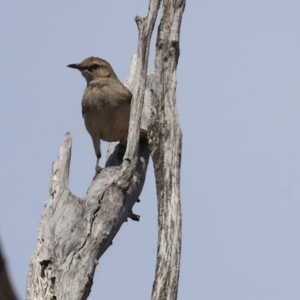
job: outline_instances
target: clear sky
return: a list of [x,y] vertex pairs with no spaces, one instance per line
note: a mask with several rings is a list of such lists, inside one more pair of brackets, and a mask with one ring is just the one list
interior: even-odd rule
[[[300,1],[271,0],[253,1],[207,1],[187,0],[181,31],[181,53],[178,70],[178,108],[183,134],[182,179],[183,239],[180,283],[178,299],[224,300],[300,300],[300,184],[300,141],[299,137],[300,117],[300,56]],[[137,50],[137,30],[134,20],[135,14],[146,15],[147,1],[132,0],[98,1],[1,1],[0,7],[1,101],[0,137],[1,141],[1,166],[0,235],[11,277],[20,299],[24,299],[28,264],[35,249],[38,228],[44,204],[48,199],[49,182],[52,162],[56,159],[59,147],[63,141],[65,132],[70,131],[73,139],[70,184],[72,191],[79,196],[84,196],[93,176],[95,157],[90,137],[84,128],[80,105],[85,83],[79,72],[65,67],[71,63],[77,63],[90,56],[98,56],[109,61],[123,82],[127,74],[131,57]],[[134,212],[141,215],[140,223],[130,221],[123,225],[113,244],[103,256],[97,269],[90,299],[130,300],[150,298],[155,268],[157,231],[156,195],[152,165],[150,161],[145,187],[140,202],[134,208]],[[149,65],[153,67],[153,50]]]

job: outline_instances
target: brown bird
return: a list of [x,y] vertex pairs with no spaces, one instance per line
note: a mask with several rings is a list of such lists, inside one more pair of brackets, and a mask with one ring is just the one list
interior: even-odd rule
[[98,165],[101,157],[100,140],[111,142],[119,141],[119,157],[124,155],[128,133],[130,113],[130,106],[132,95],[130,91],[120,82],[110,64],[106,61],[97,57],[90,57],[77,64],[71,64],[67,67],[78,69],[87,81],[87,86],[84,92],[82,100],[82,114],[84,118],[86,128],[91,136],[97,159],[96,162],[96,173],[100,172],[102,168]]

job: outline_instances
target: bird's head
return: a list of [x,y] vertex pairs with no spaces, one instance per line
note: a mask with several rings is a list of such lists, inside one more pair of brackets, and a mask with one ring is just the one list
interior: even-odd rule
[[99,78],[113,78],[117,79],[117,77],[110,64],[106,61],[100,58],[96,57],[90,57],[77,64],[71,64],[66,67],[68,67],[78,69],[86,79],[88,84],[93,80]]

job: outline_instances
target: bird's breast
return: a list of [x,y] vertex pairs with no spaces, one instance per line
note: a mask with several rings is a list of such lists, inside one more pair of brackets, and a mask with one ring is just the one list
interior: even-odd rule
[[86,127],[91,136],[96,135],[100,137],[101,139],[109,142],[127,138],[129,122],[131,93],[129,95],[123,87],[116,84],[106,85],[100,85],[88,86],[84,94],[82,102],[82,107],[84,114]]

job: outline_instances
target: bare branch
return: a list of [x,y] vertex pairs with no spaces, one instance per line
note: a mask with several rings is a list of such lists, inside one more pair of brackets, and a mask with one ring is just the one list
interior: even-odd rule
[[144,95],[146,87],[146,81],[151,38],[157,15],[160,6],[161,0],[149,0],[149,8],[147,16],[144,18],[137,16],[135,20],[137,24],[139,32],[138,46],[137,57],[133,58],[133,63],[135,63],[135,72],[129,72],[134,77],[128,79],[125,84],[128,84],[129,88],[133,94],[133,98],[131,108],[131,113],[129,129],[128,142],[126,152],[124,157],[132,160],[133,166],[135,165],[134,160],[137,156],[137,142],[139,138],[139,132],[141,120],[144,99]]
[[130,218],[134,221],[139,221],[140,220],[140,216],[133,213],[132,212],[129,216],[129,218]]
[[165,300],[173,300],[177,298],[179,278],[181,247],[181,214],[180,191],[180,175],[181,153],[182,136],[177,114],[176,101],[176,71],[179,55],[179,41],[181,20],[185,5],[185,0],[164,0],[163,5],[163,15],[159,26],[157,39],[153,96],[155,107],[149,129],[149,143],[153,159],[157,186],[158,202],[158,214],[159,232],[156,271],[155,279],[152,292],[152,300],[164,299]]

